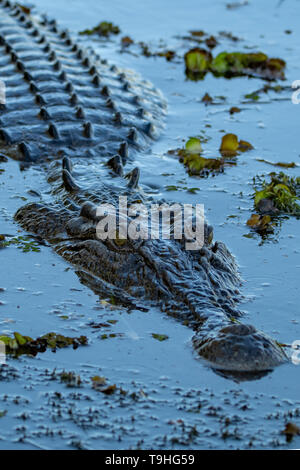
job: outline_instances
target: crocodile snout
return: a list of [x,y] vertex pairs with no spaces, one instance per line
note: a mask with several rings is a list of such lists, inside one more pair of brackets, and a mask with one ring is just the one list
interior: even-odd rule
[[208,339],[201,341],[196,337],[193,342],[196,350],[200,356],[207,360],[211,365],[217,369],[236,371],[254,372],[270,370],[288,360],[287,356],[281,346],[274,340],[251,325],[240,324],[236,323],[211,332]]

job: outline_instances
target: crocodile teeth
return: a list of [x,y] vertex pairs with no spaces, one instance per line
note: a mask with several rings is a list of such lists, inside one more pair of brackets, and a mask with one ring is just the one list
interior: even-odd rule
[[66,190],[70,192],[74,191],[78,191],[80,189],[67,169],[63,169],[62,174],[63,183]]
[[129,181],[127,185],[129,189],[136,189],[138,185],[140,175],[140,171],[138,167],[135,167],[130,173],[126,175],[126,178],[129,178]]
[[108,160],[107,165],[111,168],[112,168],[115,173],[120,176],[123,176],[123,167],[122,160],[120,155],[115,155],[115,156]]

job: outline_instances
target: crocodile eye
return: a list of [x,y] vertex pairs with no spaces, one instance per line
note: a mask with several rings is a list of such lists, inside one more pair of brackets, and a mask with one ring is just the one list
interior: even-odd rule
[[113,241],[116,246],[118,247],[122,247],[126,245],[127,243],[127,237],[126,239],[122,238],[119,237],[119,232],[117,232],[116,237]]

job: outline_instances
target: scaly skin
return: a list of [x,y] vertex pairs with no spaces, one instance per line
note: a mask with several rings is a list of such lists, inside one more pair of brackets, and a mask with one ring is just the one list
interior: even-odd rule
[[[139,170],[132,165],[135,153],[144,151],[162,128],[165,106],[162,96],[148,83],[108,65],[93,54],[89,54],[73,42],[68,33],[60,31],[55,22],[27,17],[16,7],[0,0],[0,62],[1,78],[7,85],[7,102],[0,112],[0,149],[13,158],[48,168],[48,180],[52,189],[53,202],[47,205],[42,202],[28,204],[17,211],[15,218],[23,228],[47,240],[59,254],[75,266],[81,281],[98,293],[111,294],[122,304],[144,308],[152,304],[159,305],[163,311],[190,324],[194,330],[193,346],[198,355],[206,359],[213,367],[235,373],[259,373],[267,371],[287,360],[286,355],[276,342],[251,326],[241,324],[238,319],[241,314],[235,305],[239,298],[240,279],[234,258],[222,242],[212,243],[212,228],[205,224],[205,246],[199,251],[186,251],[183,240],[128,240],[121,244],[116,240],[99,240],[96,235],[96,206],[103,203],[117,204],[119,195],[127,195],[129,204],[138,200],[149,206],[153,201],[138,185]],[[130,171],[127,182],[123,176],[125,164]],[[80,177],[80,185],[74,180],[77,172]]]

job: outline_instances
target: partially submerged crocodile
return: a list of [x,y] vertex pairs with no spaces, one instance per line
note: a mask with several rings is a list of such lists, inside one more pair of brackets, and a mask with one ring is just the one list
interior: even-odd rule
[[[125,305],[153,303],[169,314],[188,322],[194,329],[193,345],[196,352],[215,368],[238,372],[256,373],[269,370],[288,359],[278,343],[253,327],[239,322],[240,313],[235,305],[239,298],[240,279],[235,260],[224,244],[220,242],[212,243],[212,228],[205,224],[205,245],[199,251],[186,251],[182,240],[128,240],[121,243],[117,240],[99,240],[96,235],[97,205],[104,203],[117,204],[119,195],[127,195],[129,202],[143,201],[147,205],[153,201],[138,186],[139,170],[133,167],[134,154],[145,150],[162,129],[165,106],[163,97],[152,85],[127,72],[111,67],[92,52],[88,52],[75,43],[67,31],[60,30],[55,21],[27,16],[20,7],[6,0],[0,0],[0,78],[6,83],[6,104],[0,107],[0,148],[3,153],[26,164],[40,165],[47,173],[52,189],[52,203],[29,203],[17,211],[15,218],[23,228],[47,240],[59,254],[75,266],[80,279],[96,292],[112,295]],[[129,174],[124,178],[124,166],[129,168]],[[77,173],[81,180],[80,186],[74,178]]]

